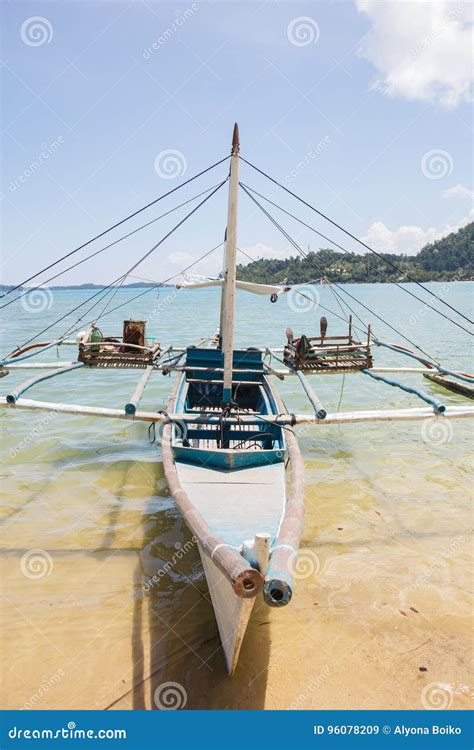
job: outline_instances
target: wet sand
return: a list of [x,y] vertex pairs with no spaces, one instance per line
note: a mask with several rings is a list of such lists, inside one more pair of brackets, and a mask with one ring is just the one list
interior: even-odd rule
[[[5,495],[1,539],[3,708],[156,709],[168,700],[188,709],[386,709],[436,707],[468,708],[473,696],[469,557],[472,547],[469,504],[470,491],[465,454],[451,445],[434,449],[446,466],[439,478],[429,475],[434,459],[412,451],[413,445],[381,427],[386,451],[380,454],[371,442],[360,442],[361,430],[342,433],[338,427],[329,441],[301,436],[308,482],[305,534],[298,563],[296,593],[288,608],[274,610],[257,601],[235,676],[228,677],[198,553],[165,486],[157,448],[136,440],[136,456],[119,443],[120,429],[111,443],[99,434],[81,453],[43,444],[44,462],[35,462],[39,446],[33,445],[15,457],[2,485]],[[459,425],[455,437],[464,444],[468,427]],[[415,428],[411,428],[412,441],[420,440]],[[153,574],[157,583],[147,586]]]

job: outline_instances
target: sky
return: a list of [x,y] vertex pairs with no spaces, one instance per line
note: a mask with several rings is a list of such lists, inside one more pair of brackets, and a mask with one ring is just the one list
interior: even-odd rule
[[[2,2],[2,282],[17,283],[229,154],[234,120],[240,124],[241,155],[379,251],[414,254],[426,244],[473,220],[472,127],[472,4],[445,0],[348,0],[240,2],[113,2],[57,2]],[[133,272],[133,277],[161,280],[177,273],[223,240],[227,198],[225,186]],[[196,205],[194,201],[55,280],[54,285],[111,282],[158,242]],[[238,246],[252,258],[294,256],[295,250],[243,192],[239,197]],[[228,167],[225,162],[38,278],[43,281],[56,272],[225,179]],[[240,179],[353,252],[363,249],[242,162]],[[272,206],[271,212],[304,249],[329,245]],[[192,269],[199,274],[215,274],[223,264],[218,250]]]

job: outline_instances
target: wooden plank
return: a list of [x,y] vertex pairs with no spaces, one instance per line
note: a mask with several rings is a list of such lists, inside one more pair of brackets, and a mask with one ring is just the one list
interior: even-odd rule
[[424,377],[443,388],[471,399],[474,399],[474,386],[471,386],[466,383],[456,381],[438,374],[434,374],[424,373]]

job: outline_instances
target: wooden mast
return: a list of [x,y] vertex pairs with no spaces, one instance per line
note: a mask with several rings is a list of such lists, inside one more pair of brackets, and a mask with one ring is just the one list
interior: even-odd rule
[[225,256],[224,281],[222,295],[222,324],[221,328],[222,346],[224,357],[223,397],[223,404],[229,404],[232,398],[233,339],[235,297],[236,267],[237,223],[237,200],[239,176],[239,150],[240,146],[237,122],[234,126],[230,166],[227,226],[227,237],[225,245]]

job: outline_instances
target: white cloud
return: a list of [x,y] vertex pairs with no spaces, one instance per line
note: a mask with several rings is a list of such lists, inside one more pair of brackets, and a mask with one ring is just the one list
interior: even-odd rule
[[359,47],[359,54],[373,64],[380,74],[373,84],[390,96],[401,96],[407,99],[441,103],[445,107],[451,108],[472,99],[472,7],[470,3],[448,0],[357,0],[358,10],[368,15],[374,27]]
[[194,260],[194,257],[189,252],[183,251],[176,251],[168,255],[167,259],[170,263],[174,265],[183,264],[188,264]]
[[452,225],[446,225],[441,228],[424,228],[414,225],[401,226],[395,229],[391,229],[382,222],[376,222],[371,225],[362,240],[371,247],[380,252],[413,255],[419,252],[426,244],[431,243],[449,234],[458,230],[474,219],[474,208],[469,214],[456,224]]
[[466,198],[474,201],[474,190],[460,184],[455,186],[448,189],[443,192],[443,198]]

